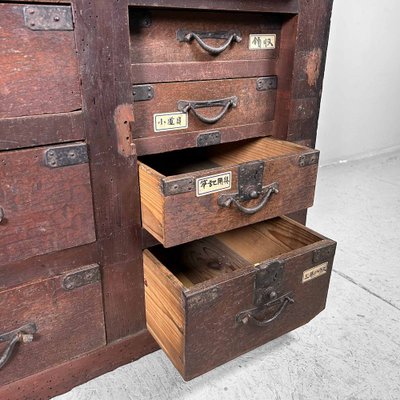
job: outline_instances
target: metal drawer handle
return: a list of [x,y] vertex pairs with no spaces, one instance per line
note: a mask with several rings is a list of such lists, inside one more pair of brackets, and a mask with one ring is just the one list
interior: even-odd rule
[[[178,30],[177,35],[177,39],[181,42],[191,42],[193,39],[197,41],[201,48],[206,51],[211,55],[218,55],[225,51],[230,45],[234,42],[240,43],[242,41],[241,32],[232,30],[228,32],[193,32],[181,30]],[[215,47],[211,46],[204,42],[203,38],[216,39],[227,39],[225,43],[219,47]]]
[[229,208],[233,204],[237,207],[239,211],[243,212],[244,214],[251,215],[256,213],[265,207],[272,195],[279,193],[278,184],[274,183],[264,188],[263,189],[260,195],[255,190],[249,195],[253,199],[258,199],[261,195],[261,200],[259,204],[252,208],[248,208],[243,206],[240,202],[241,201],[237,194],[224,195],[220,195],[218,199],[218,205],[221,207],[225,207]]
[[[194,114],[201,122],[209,124],[213,124],[221,120],[231,107],[237,107],[238,98],[235,96],[233,96],[228,98],[215,100],[199,101],[195,101],[179,100],[177,106],[179,111],[186,113],[191,110]],[[212,107],[223,107],[220,113],[214,117],[208,118],[198,113],[196,110],[202,108],[209,108]]]
[[0,223],[2,223],[4,219],[5,215],[4,210],[0,205]]
[[268,303],[264,306],[267,308],[278,303],[282,303],[279,308],[272,317],[261,320],[257,319],[254,315],[262,310],[259,308],[242,312],[237,315],[236,318],[237,322],[244,324],[250,323],[251,324],[260,327],[264,327],[266,326],[278,318],[285,310],[289,304],[293,304],[295,300],[291,297],[291,293],[287,293],[279,298]]
[[36,325],[34,323],[30,323],[18,329],[4,334],[0,335],[0,342],[9,342],[6,348],[3,353],[0,357],[0,369],[2,369],[7,363],[11,357],[15,348],[18,343],[28,343],[33,341],[34,335],[37,331]]

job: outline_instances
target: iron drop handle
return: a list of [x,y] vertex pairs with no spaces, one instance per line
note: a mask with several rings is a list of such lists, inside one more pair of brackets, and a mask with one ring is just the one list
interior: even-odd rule
[[[178,41],[185,42],[190,42],[193,40],[197,41],[200,47],[211,55],[218,55],[225,51],[233,42],[240,43],[242,40],[241,34],[239,31],[219,32],[198,32],[178,30],[177,35]],[[219,39],[226,39],[225,43],[219,47],[214,47],[207,44],[202,38]]]
[[243,324],[247,324],[249,323],[256,326],[260,327],[264,327],[277,319],[286,309],[289,304],[293,304],[295,300],[291,297],[291,293],[288,293],[283,296],[266,304],[266,308],[277,303],[278,302],[282,302],[279,308],[272,317],[267,318],[260,320],[253,315],[260,311],[260,309],[255,309],[239,313],[236,317],[237,322],[241,322]]
[[4,219],[5,215],[4,210],[0,205],[0,223],[2,223]]
[[[201,122],[209,124],[213,124],[217,122],[222,119],[231,107],[236,107],[239,99],[235,96],[233,96],[228,98],[222,99],[202,101],[192,101],[182,100],[178,101],[177,107],[179,111],[186,113],[191,110],[194,114]],[[209,108],[211,107],[223,107],[219,114],[214,117],[209,118],[202,115],[197,112],[197,109],[205,108]]]
[[[233,203],[238,209],[238,210],[245,214],[250,215],[254,214],[258,212],[266,206],[272,195],[279,192],[278,183],[274,183],[262,189],[261,199],[260,203],[254,207],[250,208],[245,207],[241,204],[237,194],[231,195],[220,195],[218,199],[218,205],[221,207],[230,207]],[[255,199],[261,196],[255,191],[250,194],[250,198]]]
[[5,366],[10,359],[18,343],[28,343],[33,341],[34,335],[37,331],[36,325],[34,323],[30,323],[16,330],[0,335],[0,342],[8,342],[8,344],[2,355],[0,357],[0,370]]

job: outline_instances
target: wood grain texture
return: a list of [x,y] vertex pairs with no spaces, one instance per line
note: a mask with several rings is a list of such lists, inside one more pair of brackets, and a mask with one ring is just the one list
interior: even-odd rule
[[[143,74],[152,82],[160,75],[157,66],[163,68],[162,64],[169,63],[169,75],[162,74],[169,81],[182,81],[181,68],[193,70],[201,67],[195,63],[203,64],[203,70],[214,70],[214,63],[220,63],[225,61],[224,66],[230,68],[228,61],[235,63],[244,60],[249,61],[258,60],[265,72],[267,59],[277,59],[279,51],[281,19],[279,15],[268,14],[264,15],[239,13],[169,10],[145,10],[150,14],[151,24],[148,28],[140,25],[140,15],[141,9],[132,8],[130,13],[131,49],[131,60],[135,73],[135,81],[145,82]],[[178,42],[176,34],[181,29],[190,31],[215,32],[238,30],[241,34],[242,42],[234,43],[227,49],[217,56],[211,55],[197,44],[195,40],[189,42]],[[276,34],[276,48],[265,50],[249,50],[250,34]],[[209,39],[204,41],[215,48],[225,44],[226,39]],[[147,70],[149,63],[155,76],[149,76]],[[179,66],[178,71],[173,67]],[[223,77],[228,78],[229,74]]]
[[183,357],[184,351],[184,313],[182,297],[183,285],[146,249],[144,255],[145,298],[147,326],[149,331],[166,353],[178,370],[182,370],[185,361]]
[[139,178],[141,190],[140,194],[141,196],[141,204],[142,222],[147,221],[146,226],[152,236],[159,240],[162,240],[164,233],[163,226],[164,228],[164,198],[160,190],[160,186],[163,175],[153,169],[148,167],[144,163],[139,163]]
[[267,59],[262,62],[255,60],[239,60],[234,62],[213,60],[212,68],[209,68],[207,63],[201,62],[187,62],[180,64],[171,62],[159,64],[155,63],[147,63],[144,68],[142,64],[135,64],[131,65],[131,82],[134,84],[140,84],[166,82],[173,82],[175,78],[184,81],[195,81],[217,79],[228,79],[248,77],[255,77],[267,75],[276,75],[277,71],[277,63],[275,59]]
[[[218,80],[194,82],[157,84],[153,85],[154,91],[154,100],[138,102],[134,104],[134,114],[139,116],[132,125],[133,138],[148,137],[157,137],[178,132],[182,135],[187,133],[214,130],[225,127],[262,123],[274,120],[276,90],[257,91],[257,78],[247,78],[249,79]],[[187,129],[177,131],[172,130],[164,132],[154,132],[154,114],[178,112],[177,104],[180,100],[193,101],[208,101],[229,98],[237,95],[238,101],[237,107],[231,107],[224,117],[218,123],[208,124],[202,122],[190,111],[188,116],[189,124]],[[223,107],[208,107],[196,111],[207,118],[217,116]]]
[[[191,379],[235,357],[306,323],[320,312],[325,306],[333,258],[333,254],[318,263],[328,262],[328,273],[306,283],[302,284],[302,275],[305,270],[316,265],[313,256],[315,250],[335,246],[335,242],[329,240],[288,219],[278,218],[228,232],[170,249],[166,249],[159,246],[145,251],[145,268],[153,271],[150,283],[161,282],[163,276],[164,286],[158,289],[165,295],[153,296],[151,306],[147,310],[150,330],[160,321],[159,309],[164,309],[172,326],[171,320],[178,324],[176,314],[165,310],[175,310],[175,307],[163,308],[172,301],[167,299],[180,289],[184,300],[184,355],[173,354],[172,360],[186,381]],[[263,328],[235,323],[235,317],[240,312],[253,308],[255,275],[261,264],[271,262],[271,260],[280,260],[284,266],[283,282],[278,295],[291,291],[295,300],[280,317],[268,326]],[[157,329],[158,341],[163,349],[167,346],[170,337],[169,330]],[[276,307],[265,311],[272,316],[276,311]],[[176,357],[184,360],[183,365],[176,365]],[[177,284],[177,278],[181,283]]]
[[[125,105],[132,104],[132,97],[130,79],[128,4],[127,0],[103,0],[92,2],[76,0],[74,6],[75,29],[82,80],[82,89],[85,113],[85,131],[90,150],[90,161],[97,236],[98,234],[100,261],[104,272],[105,302],[105,318],[108,344],[145,328],[143,276],[141,242],[140,206],[137,165],[135,155],[122,153],[120,143],[120,124],[124,123],[125,114],[117,112]],[[107,37],[107,45],[103,44]]]
[[12,262],[43,254],[87,244],[96,240],[95,234],[89,168],[87,164],[56,168],[50,168],[44,165],[44,158],[45,152],[48,148],[33,149],[13,152],[3,152],[0,156],[0,178],[2,186],[0,192],[0,205],[4,211],[4,218],[0,226],[0,265],[5,265]]
[[3,333],[11,331],[31,322],[36,323],[38,331],[33,342],[18,345],[12,357],[7,364],[1,371],[0,378],[0,385],[4,385],[40,371],[105,345],[105,335],[101,287],[101,281],[70,291],[63,289],[62,284],[65,274],[39,282],[0,292],[0,332]]
[[[287,135],[288,140],[294,141],[301,140],[309,140],[311,143],[311,147],[315,147],[315,142],[317,130],[320,104],[326,59],[326,53],[328,41],[333,0],[322,1],[318,0],[299,0],[299,8],[298,25],[296,41],[296,50],[293,74],[293,84],[291,92],[292,101],[290,106],[291,112],[288,128]],[[309,110],[307,115],[302,114],[302,109]]]
[[135,334],[109,345],[105,346],[81,356],[57,365],[53,367],[10,384],[0,387],[0,398],[3,400],[18,400],[49,399],[54,396],[69,391],[74,387],[107,372],[111,371],[120,366],[136,360],[141,357],[158,349],[158,346],[147,330],[142,330]]
[[284,0],[277,3],[276,0],[265,0],[260,2],[260,0],[219,0],[213,3],[208,0],[199,0],[188,3],[184,3],[180,0],[129,0],[129,5],[134,6],[160,7],[181,8],[215,10],[240,11],[265,12],[290,13],[298,13],[298,0]]
[[281,46],[279,60],[278,58],[276,68],[279,81],[279,88],[276,103],[275,127],[274,136],[281,139],[286,139],[291,109],[291,93],[294,75],[293,74],[295,52],[296,50],[296,35],[298,27],[298,16],[291,16],[290,18],[286,18],[282,26],[281,37]]
[[19,286],[27,282],[31,282],[51,278],[70,271],[77,268],[82,265],[88,265],[98,263],[99,258],[98,255],[96,241],[89,244],[60,251],[35,256],[25,260],[21,260],[0,266],[0,290],[8,289]]
[[[144,157],[140,166],[141,195],[142,203],[142,224],[155,238],[168,247],[257,222],[306,208],[312,205],[314,195],[317,170],[317,164],[304,167],[299,167],[299,157],[303,154],[315,153],[314,150],[291,143],[268,138],[263,138],[240,143],[234,143],[211,147],[206,150],[188,151],[182,155],[172,154]],[[264,187],[277,181],[280,193],[272,195],[265,207],[257,213],[250,215],[243,214],[233,206],[226,208],[218,206],[218,199],[221,194],[236,193],[238,189],[238,165],[255,160],[265,160],[265,168],[263,183]],[[194,183],[197,179],[229,171],[232,172],[232,189],[197,197],[195,188],[189,192],[163,197],[161,191],[162,181],[168,182],[191,177]],[[246,202],[245,207],[254,207],[260,200]],[[189,160],[182,164],[182,159]]]
[[82,111],[58,114],[52,114],[24,117],[0,119],[0,150],[6,150],[67,142],[82,140],[85,138],[84,127],[83,128],[84,120]]
[[24,26],[23,5],[0,4],[0,68],[2,72],[0,78],[0,118],[68,112],[81,109],[82,104],[74,35],[74,31],[33,31]]
[[[197,147],[197,139],[200,134],[216,131],[210,128],[204,132],[189,132],[184,134],[180,131],[166,135],[155,136],[139,138],[133,140],[136,150],[138,156],[152,154],[157,154],[188,148],[192,148]],[[236,126],[230,126],[217,129],[221,136],[221,143],[225,143],[243,140],[246,139],[273,135],[275,125],[273,121],[267,121],[267,122]]]

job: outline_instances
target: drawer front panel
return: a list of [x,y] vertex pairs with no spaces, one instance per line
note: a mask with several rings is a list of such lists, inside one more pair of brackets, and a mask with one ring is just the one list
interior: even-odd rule
[[60,146],[0,153],[0,210],[2,216],[0,226],[0,265],[42,254],[86,244],[95,241],[95,233],[89,169],[87,159],[82,164],[54,167],[46,164],[46,154],[57,149],[66,149],[86,152],[86,147],[84,144]]
[[[188,362],[186,366],[186,373],[188,378],[193,378],[211,369],[305,324],[322,311],[325,307],[332,265],[332,258],[316,262],[313,259],[314,251],[305,251],[305,253],[292,257],[280,259],[277,264],[282,268],[282,274],[275,283],[272,276],[268,285],[265,279],[265,290],[270,297],[275,291],[277,301],[273,303],[273,298],[264,301],[270,306],[260,303],[257,308],[255,301],[257,281],[262,272],[257,271],[251,272],[220,284],[217,289],[202,290],[187,297],[187,325],[186,358]],[[303,282],[303,277],[306,271],[324,264],[325,274],[308,282]],[[210,349],[209,343],[213,343],[214,350]],[[260,271],[268,267],[261,265]],[[274,268],[274,262],[269,266]]]
[[[268,138],[263,138],[252,141],[219,146],[221,153],[210,155],[207,161],[192,168],[199,168],[192,173],[183,174],[164,178],[148,168],[147,164],[140,164],[139,173],[141,192],[143,226],[165,246],[169,247],[243,226],[310,207],[313,203],[317,171],[318,151]],[[252,188],[261,192],[254,198],[241,199],[241,193],[251,192]],[[303,166],[301,161],[306,154],[309,159],[314,158],[314,163]],[[185,160],[187,156],[180,157],[176,155],[175,159]],[[251,177],[259,171],[258,180]],[[221,167],[225,163],[233,166]],[[214,164],[215,169],[208,168]]]
[[185,379],[191,379],[212,369],[256,347],[307,323],[324,309],[326,300],[336,243],[329,240],[286,218],[272,220],[193,242],[170,249],[159,247],[144,251],[144,260],[147,321],[150,331]]
[[[53,11],[47,6],[7,4],[0,4],[0,118],[5,118],[25,116],[40,114],[63,113],[81,109],[81,97],[76,49],[72,21],[72,11],[70,6],[63,6]],[[49,26],[53,24],[60,26]]]
[[[98,265],[91,265],[71,273],[6,291],[0,292],[0,356],[4,352],[16,333],[24,334],[25,341],[18,342],[13,349],[7,362],[0,369],[0,385],[15,381],[105,345],[105,334],[102,304],[102,292]],[[68,289],[72,279],[76,279],[76,273],[86,273],[86,279],[81,280],[82,286],[72,289]],[[5,333],[14,332],[11,336],[1,338]],[[35,329],[26,328],[27,324],[34,325]],[[32,336],[28,337],[29,332]]]
[[[131,59],[133,64],[198,62],[202,61],[211,63],[215,61],[257,60],[276,59],[279,53],[281,17],[277,15],[269,15],[242,13],[217,12],[166,10],[154,10],[131,9],[130,21],[131,37]],[[197,34],[198,38],[187,36],[191,34]],[[200,42],[200,40],[213,49],[209,49]],[[236,32],[237,36],[230,41],[231,37]],[[226,47],[224,51],[220,49]],[[229,41],[230,45],[226,46]]]
[[[157,84],[152,85],[154,92],[154,98],[147,101],[139,101],[134,104],[135,115],[141,116],[132,124],[133,138],[155,137],[177,133],[181,135],[192,132],[248,125],[263,123],[274,119],[276,95],[276,89],[258,90],[258,78],[234,79],[180,83]],[[187,127],[183,124],[176,124],[176,120],[179,116],[183,119],[187,118]],[[159,114],[168,114],[164,121],[155,122],[155,118],[160,118]],[[187,115],[175,115],[180,112]],[[200,103],[208,101],[208,105]],[[208,123],[201,119],[208,119]],[[174,118],[171,124],[170,118]]]

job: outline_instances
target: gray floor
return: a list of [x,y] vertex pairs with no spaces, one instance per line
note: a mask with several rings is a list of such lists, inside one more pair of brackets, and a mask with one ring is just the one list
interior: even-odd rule
[[315,205],[310,212],[308,226],[338,241],[338,246],[327,307],[323,313],[306,326],[259,348],[189,383],[184,382],[164,354],[159,351],[79,387],[56,399],[62,400],[205,399],[256,399],[304,400],[308,399],[373,400],[400,400],[400,152],[378,157],[322,168],[319,175]]

